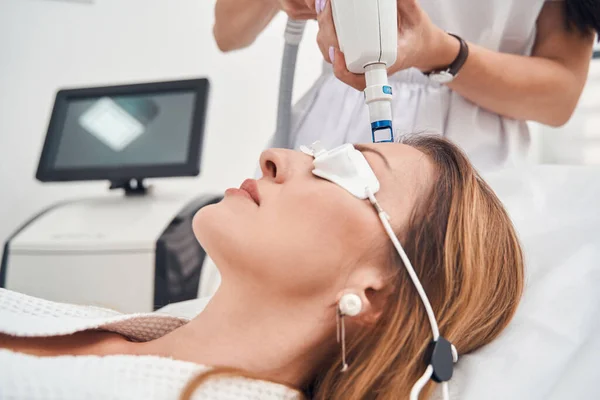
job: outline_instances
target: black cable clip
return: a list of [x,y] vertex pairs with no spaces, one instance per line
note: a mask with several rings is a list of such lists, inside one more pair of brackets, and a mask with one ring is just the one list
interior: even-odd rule
[[439,383],[448,381],[452,378],[454,363],[458,360],[458,356],[456,350],[452,344],[442,336],[439,336],[438,340],[430,343],[428,350],[428,357],[429,363],[433,368],[432,378],[435,382]]

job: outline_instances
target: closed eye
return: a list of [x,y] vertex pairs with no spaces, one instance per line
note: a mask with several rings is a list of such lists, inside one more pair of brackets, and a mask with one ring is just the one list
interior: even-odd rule
[[362,153],[369,152],[376,154],[380,157],[388,169],[391,170],[391,167],[387,158],[379,151],[375,149],[358,144],[354,145],[354,147]]

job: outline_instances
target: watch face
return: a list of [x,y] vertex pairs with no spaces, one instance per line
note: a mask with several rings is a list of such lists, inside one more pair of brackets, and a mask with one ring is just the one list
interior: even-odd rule
[[441,71],[439,72],[433,73],[429,75],[429,79],[434,82],[441,84],[445,84],[450,82],[455,78],[452,74],[447,71]]

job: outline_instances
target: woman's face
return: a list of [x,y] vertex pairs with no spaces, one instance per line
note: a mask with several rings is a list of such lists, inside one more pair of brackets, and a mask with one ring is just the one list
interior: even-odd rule
[[[306,296],[329,290],[341,290],[354,267],[379,265],[384,268],[389,252],[389,240],[372,205],[366,200],[360,200],[338,185],[312,175],[313,158],[300,152],[272,148],[262,153],[260,160],[263,177],[257,181],[251,180],[242,185],[243,190],[229,189],[220,203],[202,208],[194,219],[194,232],[200,242],[219,267],[224,282],[232,278],[242,278],[244,282],[282,291],[286,296]],[[433,165],[427,156],[412,147],[400,144],[378,144],[355,147],[361,150],[380,181],[380,190],[376,195],[381,205],[391,217],[393,228],[401,233],[408,222],[417,201],[428,194],[434,175]]]

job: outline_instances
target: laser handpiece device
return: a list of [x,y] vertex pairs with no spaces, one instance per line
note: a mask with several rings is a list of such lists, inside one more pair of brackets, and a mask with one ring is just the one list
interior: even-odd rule
[[[366,85],[364,93],[365,101],[369,108],[370,124],[373,142],[394,142],[392,123],[392,87],[388,84],[387,69],[396,61],[398,33],[396,0],[330,0],[340,49],[344,54],[348,70],[354,73],[365,75]],[[294,76],[299,45],[302,38],[306,22],[289,19],[286,26],[284,52],[282,61],[280,81],[276,132],[270,147],[291,148],[292,99]]]
[[364,92],[366,105],[368,104],[373,142],[394,142],[392,123],[392,88],[388,85],[387,68],[396,62],[397,54],[397,41],[398,35],[397,0],[330,0],[339,46],[345,58],[347,67],[350,72],[365,75],[366,85]]

